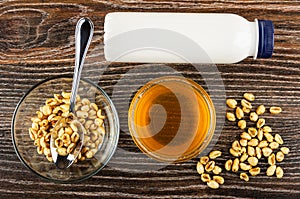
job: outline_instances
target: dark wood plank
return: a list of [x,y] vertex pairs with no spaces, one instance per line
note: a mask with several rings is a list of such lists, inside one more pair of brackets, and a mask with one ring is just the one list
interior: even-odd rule
[[[300,58],[300,2],[296,0],[285,1],[273,0],[253,1],[255,0],[193,1],[186,0],[172,1],[146,0],[139,1],[121,0],[105,1],[101,0],[69,1],[4,1],[0,3],[0,119],[0,198],[51,198],[55,197],[74,198],[92,197],[111,198],[151,198],[155,197],[170,198],[300,198],[300,192],[300,130],[299,126],[300,114]],[[240,98],[245,91],[253,92],[257,97],[256,106],[262,103],[267,106],[278,105],[284,109],[283,113],[275,117],[266,114],[266,119],[276,132],[280,132],[291,152],[280,165],[284,168],[285,175],[282,179],[272,178],[261,175],[254,177],[247,183],[240,180],[238,175],[226,172],[224,174],[226,182],[219,190],[211,190],[201,182],[195,168],[197,159],[174,165],[170,165],[161,169],[144,172],[137,169],[133,162],[144,163],[149,167],[156,166],[148,162],[148,158],[139,151],[128,134],[128,130],[123,128],[120,136],[119,149],[134,152],[139,155],[129,157],[118,153],[103,170],[88,180],[75,184],[56,184],[40,179],[23,166],[14,152],[11,139],[11,120],[14,109],[22,95],[32,86],[43,79],[62,74],[72,74],[74,58],[74,28],[77,20],[83,16],[88,16],[94,21],[96,30],[83,73],[83,77],[88,78],[102,86],[113,98],[118,108],[121,126],[126,126],[127,120],[126,108],[129,102],[123,100],[128,96],[128,92],[144,78],[152,74],[146,73],[137,73],[132,77],[134,81],[125,83],[124,90],[114,95],[114,88],[130,70],[140,67],[157,68],[157,65],[134,64],[109,64],[104,61],[102,44],[103,36],[103,23],[105,14],[113,11],[199,12],[236,13],[250,20],[257,18],[273,20],[275,25],[275,49],[272,59],[264,60],[255,60],[247,59],[237,64],[225,65],[218,65],[218,69],[222,77],[228,97]],[[240,131],[231,124],[226,122],[221,135],[214,149],[220,149],[225,152],[220,161],[222,163],[230,157],[227,149]],[[195,79],[199,83],[203,82],[194,68],[187,64],[167,65],[185,76]]]

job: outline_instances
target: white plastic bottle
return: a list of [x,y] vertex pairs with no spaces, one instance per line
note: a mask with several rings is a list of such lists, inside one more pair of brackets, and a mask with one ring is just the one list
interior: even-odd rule
[[106,60],[116,62],[132,62],[155,63],[208,63],[236,63],[250,56],[254,58],[268,58],[272,55],[274,43],[274,30],[273,23],[268,20],[257,20],[250,22],[244,18],[234,14],[214,14],[192,13],[166,13],[124,12],[108,13],[105,18],[104,31],[104,51]]

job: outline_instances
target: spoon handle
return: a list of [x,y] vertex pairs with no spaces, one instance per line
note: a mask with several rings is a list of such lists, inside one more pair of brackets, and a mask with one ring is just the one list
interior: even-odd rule
[[75,65],[73,78],[71,95],[70,100],[70,112],[74,114],[74,110],[76,102],[76,97],[79,84],[80,80],[81,73],[83,66],[84,60],[86,56],[88,49],[89,45],[90,45],[94,30],[94,26],[92,22],[89,18],[81,18],[77,23],[75,33]]

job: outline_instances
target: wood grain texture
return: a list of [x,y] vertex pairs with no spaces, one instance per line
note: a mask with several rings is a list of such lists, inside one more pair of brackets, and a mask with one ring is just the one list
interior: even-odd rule
[[[54,1],[19,1],[7,0],[0,3],[0,163],[0,198],[82,198],[86,197],[93,198],[217,198],[300,198],[300,113],[300,1],[296,0],[283,1],[279,0],[220,0],[216,1],[210,0],[176,0],[172,1],[148,0],[118,0],[106,1],[102,0]],[[134,152],[139,155],[133,156],[128,156],[120,154],[113,158],[108,166],[91,178],[76,184],[56,184],[40,179],[23,166],[14,151],[11,138],[11,120],[15,107],[23,94],[36,83],[46,78],[62,74],[72,74],[74,58],[74,29],[77,21],[80,17],[87,16],[91,18],[95,25],[95,33],[83,73],[84,78],[88,78],[102,86],[111,97],[114,91],[114,86],[130,71],[138,67],[155,68],[155,65],[135,64],[109,64],[104,61],[103,52],[103,24],[105,14],[114,11],[201,12],[237,13],[251,21],[256,18],[273,20],[275,27],[275,49],[272,59],[253,60],[249,58],[237,64],[225,65],[218,65],[228,97],[240,98],[245,91],[254,92],[257,98],[255,105],[263,104],[267,106],[278,105],[284,109],[282,114],[274,116],[266,115],[266,119],[276,132],[280,132],[291,152],[281,164],[285,172],[285,176],[281,179],[267,177],[263,175],[252,177],[247,183],[240,180],[237,174],[224,172],[225,184],[218,190],[212,190],[202,183],[195,169],[197,159],[195,158],[187,162],[144,172],[135,169],[136,165],[145,165],[150,168],[155,166],[138,149],[134,144],[126,129],[121,130],[118,149]],[[128,94],[128,90],[150,73],[143,72],[132,75],[132,82],[128,81],[114,97],[114,102],[118,105],[121,125],[126,125],[127,119],[126,107],[129,103],[124,99]],[[240,131],[231,124],[226,122],[221,135],[214,149],[220,149],[225,152],[219,162],[224,163],[229,157],[228,148]],[[197,71],[189,64],[174,64],[168,66],[186,76],[194,79],[198,82],[202,81]]]

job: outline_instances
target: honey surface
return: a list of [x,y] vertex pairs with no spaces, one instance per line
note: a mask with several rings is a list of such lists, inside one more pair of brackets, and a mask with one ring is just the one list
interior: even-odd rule
[[205,137],[209,127],[210,119],[209,110],[205,101],[201,95],[188,83],[179,81],[166,81],[155,85],[145,92],[137,104],[134,116],[134,122],[136,130],[136,136],[145,148],[147,148],[148,152],[153,153],[157,156],[163,157],[174,158],[187,155],[199,147],[202,143]]

